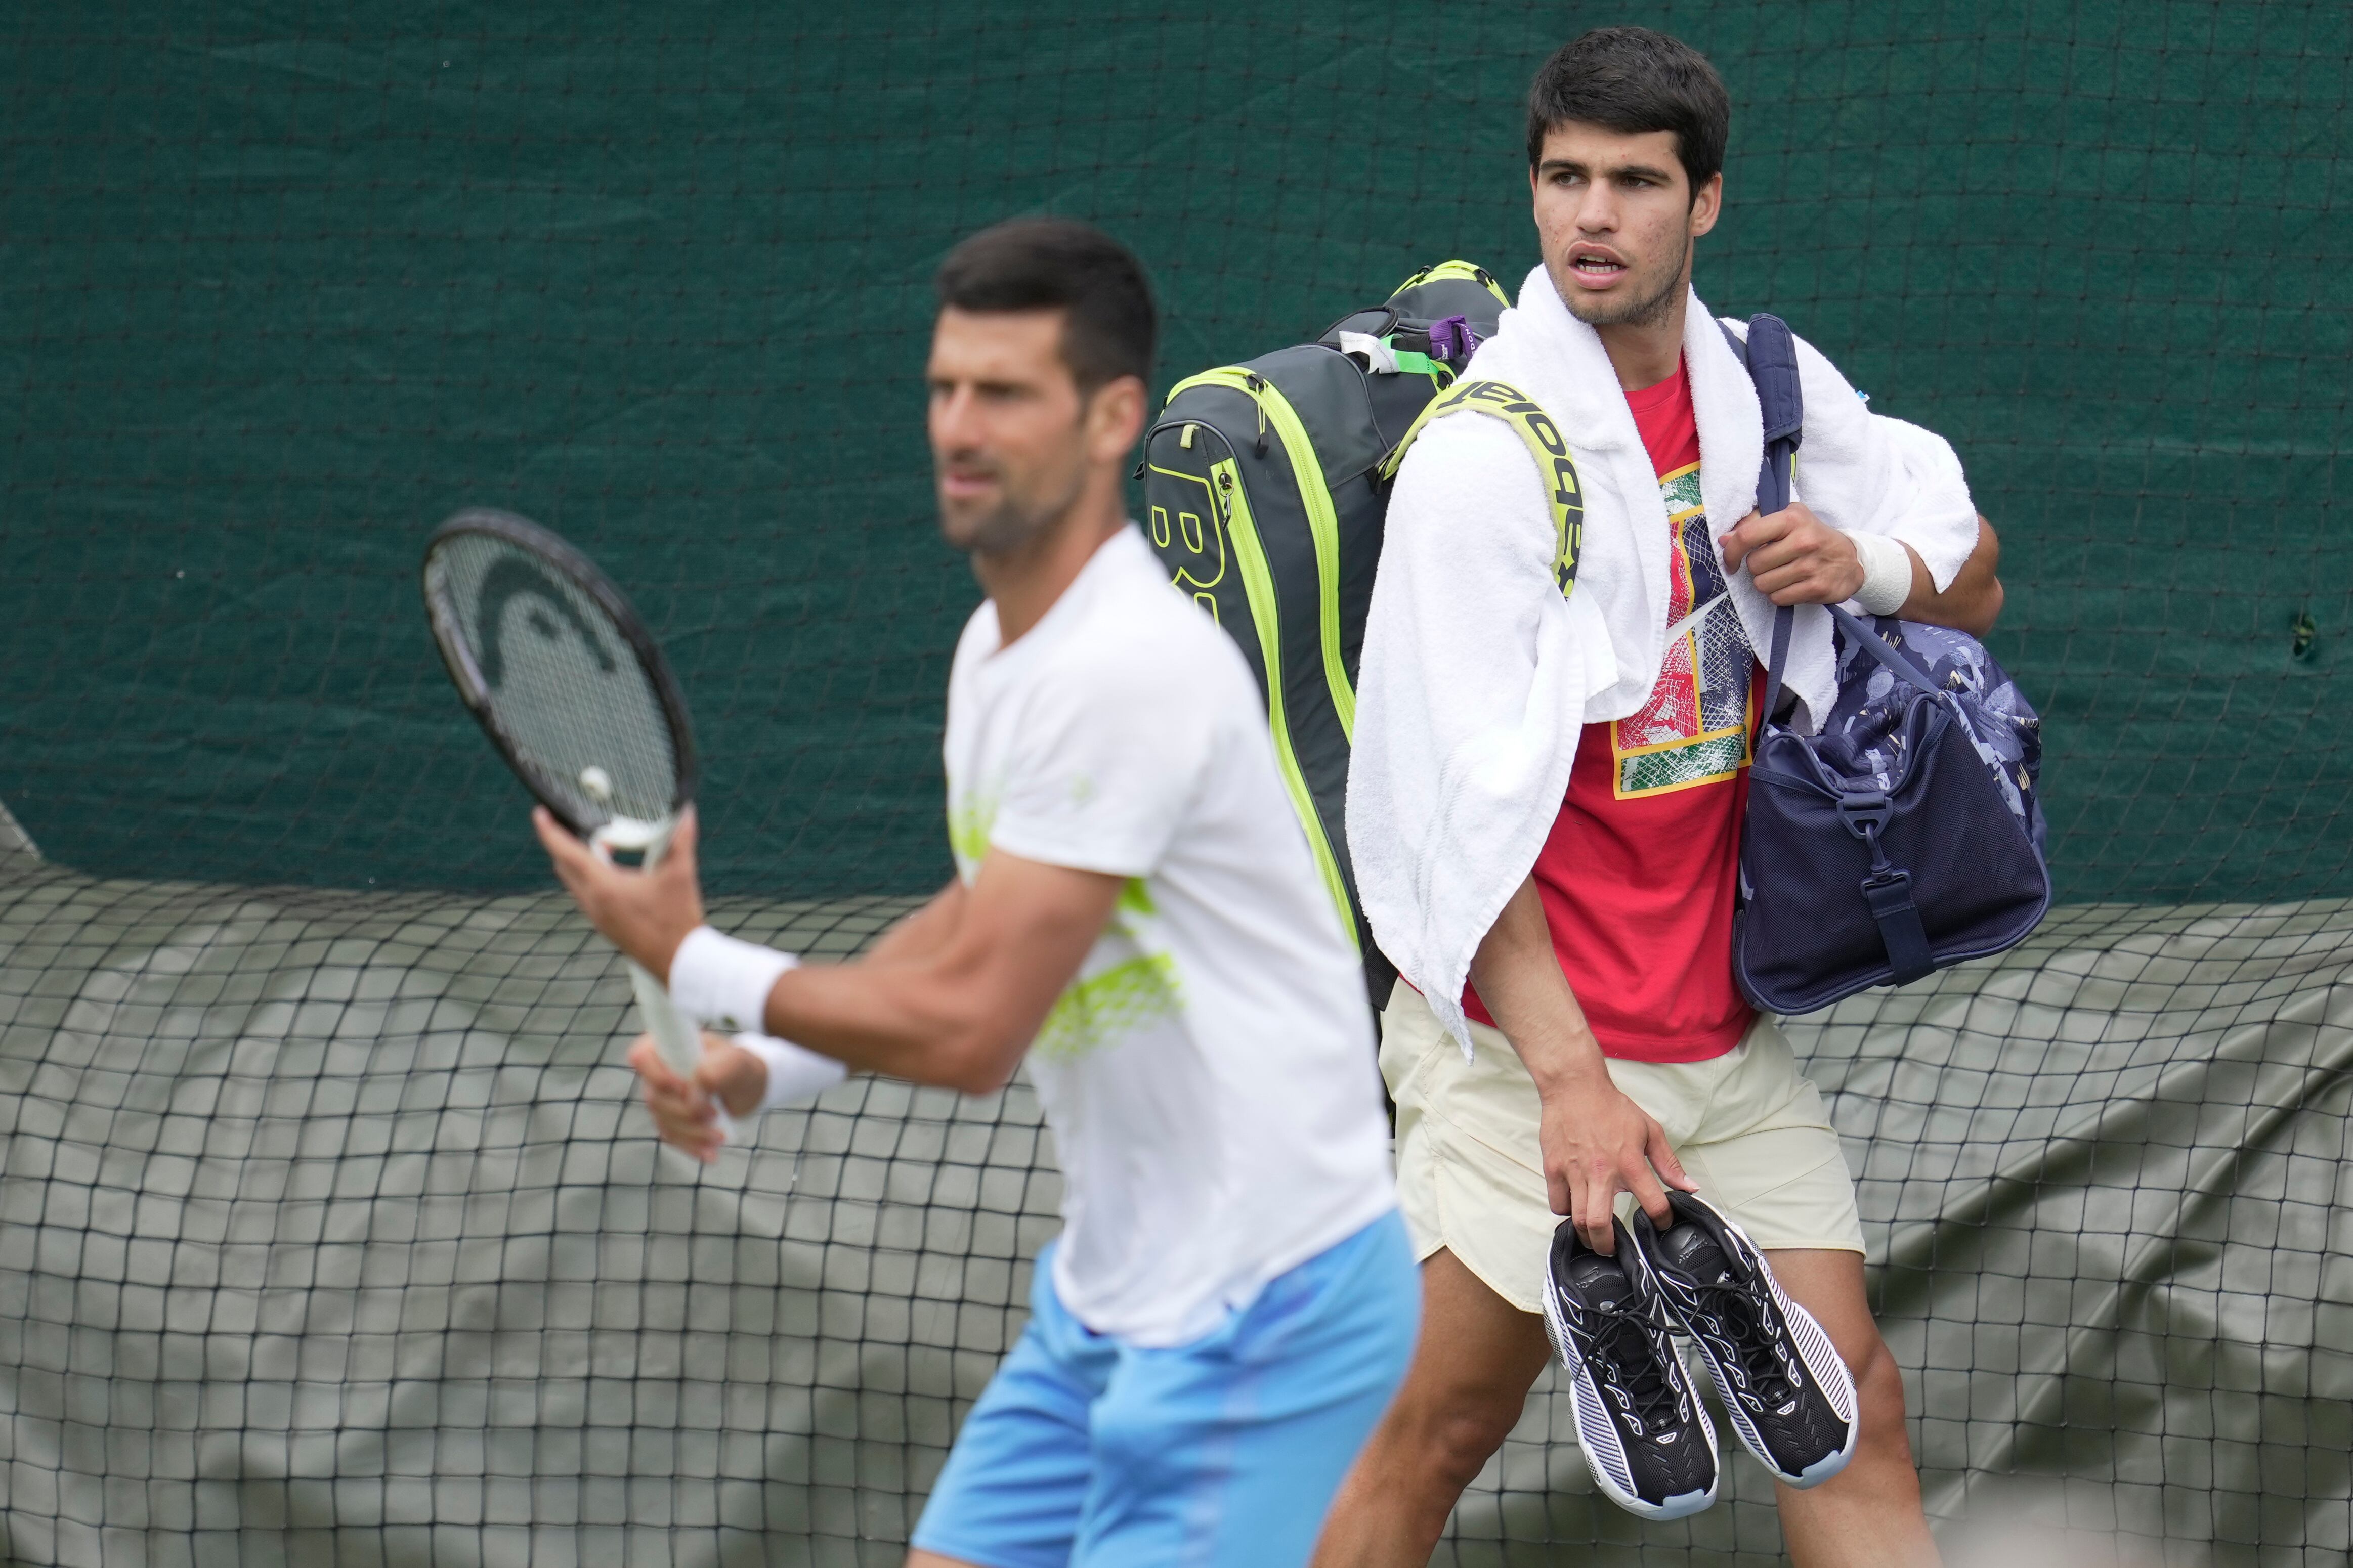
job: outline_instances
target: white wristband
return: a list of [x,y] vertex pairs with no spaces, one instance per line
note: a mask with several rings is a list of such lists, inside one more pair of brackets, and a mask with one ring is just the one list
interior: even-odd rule
[[670,995],[681,1010],[699,1023],[726,1032],[758,1029],[763,1026],[767,996],[779,976],[799,964],[797,956],[723,935],[705,924],[690,932],[672,958],[669,978]]
[[1852,598],[1866,614],[1876,616],[1895,616],[1908,600],[1914,584],[1911,554],[1901,542],[1888,535],[1857,531],[1848,535],[1857,552],[1864,574],[1863,583]]
[[755,1032],[735,1034],[734,1043],[762,1059],[766,1068],[765,1087],[758,1110],[763,1112],[814,1097],[845,1079],[849,1072],[844,1063],[795,1044]]

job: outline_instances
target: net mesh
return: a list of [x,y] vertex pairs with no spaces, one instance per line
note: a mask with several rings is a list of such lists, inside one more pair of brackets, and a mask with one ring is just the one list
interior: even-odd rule
[[[947,872],[936,746],[946,658],[976,589],[932,526],[920,409],[931,267],[958,234],[1024,210],[1093,218],[1144,254],[1167,303],[1163,381],[1304,339],[1430,260],[1464,255],[1514,281],[1532,262],[1517,101],[1536,62],[1600,12],[1520,4],[1269,8],[891,4],[850,17],[801,7],[427,5],[364,20],[132,1],[11,16],[0,82],[0,368],[17,428],[0,474],[0,1558],[26,1563],[892,1563],[959,1418],[1017,1326],[1058,1186],[1034,1103],[849,1083],[701,1173],[657,1152],[617,1060],[628,992],[614,961],[548,894],[520,791],[451,697],[415,602],[416,550],[432,521],[468,503],[507,504],[565,533],[624,584],[671,654],[706,752],[703,855],[725,921],[810,951],[848,951]],[[1950,437],[2002,536],[2009,610],[1990,646],[2042,710],[2059,912],[2026,948],[1792,1026],[1858,1172],[1876,1309],[1904,1373],[1926,1500],[1957,1551],[2030,1525],[2158,1563],[2340,1563],[2353,1548],[2353,1235],[2347,1234],[2352,752],[2331,701],[2353,598],[2334,535],[2353,247],[2338,212],[2353,13],[2316,3],[1668,3],[1642,16],[1708,50],[1736,100],[1725,222],[1701,247],[1697,287],[1723,311],[1777,310],[1890,412]],[[1734,1458],[1725,1505],[1683,1525],[1645,1526],[1596,1499],[1550,1381],[1455,1513],[1441,1562],[1769,1563],[1782,1545],[1762,1472]]]

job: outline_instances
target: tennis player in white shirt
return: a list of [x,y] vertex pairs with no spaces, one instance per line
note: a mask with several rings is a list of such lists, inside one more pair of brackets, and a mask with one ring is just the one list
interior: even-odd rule
[[963,631],[950,678],[944,752],[955,879],[854,963],[812,963],[719,934],[703,922],[691,816],[652,874],[610,866],[541,812],[537,829],[565,884],[599,931],[666,982],[685,1011],[717,1030],[691,1082],[677,1078],[648,1039],[630,1053],[661,1136],[706,1160],[720,1147],[714,1100],[737,1116],[813,1093],[851,1068],[987,1093],[1027,1063],[1063,1163],[1065,1230],[1038,1258],[1029,1325],[966,1421],[915,1533],[910,1565],[1299,1564],[1307,1560],[1332,1495],[1404,1374],[1416,1336],[1419,1286],[1395,1202],[1371,1028],[1358,965],[1285,797],[1254,679],[1228,637],[1174,588],[1124,511],[1123,473],[1145,422],[1156,317],[1143,268],[1117,241],[1077,222],[1035,218],[1001,225],[964,241],[940,267],[928,415],[944,534],[970,557],[987,596]]

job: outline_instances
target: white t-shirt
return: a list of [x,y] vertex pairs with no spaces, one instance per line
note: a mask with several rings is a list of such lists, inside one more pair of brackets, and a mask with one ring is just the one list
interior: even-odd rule
[[1026,1064],[1055,1137],[1064,1178],[1064,1228],[1052,1281],[1063,1303],[1089,1329],[1142,1347],[1181,1344],[1208,1332],[1270,1280],[1377,1219],[1395,1204],[1369,1011],[1357,957],[1319,877],[1282,784],[1259,692],[1242,658],[1215,624],[1176,590],[1133,526],[1108,540],[1038,624],[1008,647],[1001,647],[995,605],[984,602],[965,628],[951,672],[944,749],[952,848],[967,885],[991,847],[1029,860],[1129,878],[1112,920],[1032,1042]]

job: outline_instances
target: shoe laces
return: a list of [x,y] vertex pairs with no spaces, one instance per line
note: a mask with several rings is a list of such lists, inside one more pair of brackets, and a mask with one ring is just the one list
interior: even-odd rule
[[1744,1389],[1762,1406],[1776,1406],[1791,1402],[1799,1389],[1790,1352],[1777,1327],[1757,1310],[1750,1287],[1739,1284],[1703,1283],[1696,1286],[1714,1309],[1696,1326],[1727,1345],[1751,1387]]
[[1653,1334],[1654,1325],[1645,1314],[1624,1305],[1586,1307],[1589,1348],[1588,1359],[1601,1384],[1611,1393],[1640,1436],[1648,1436],[1683,1419],[1687,1415],[1682,1392],[1661,1360],[1662,1353]]

